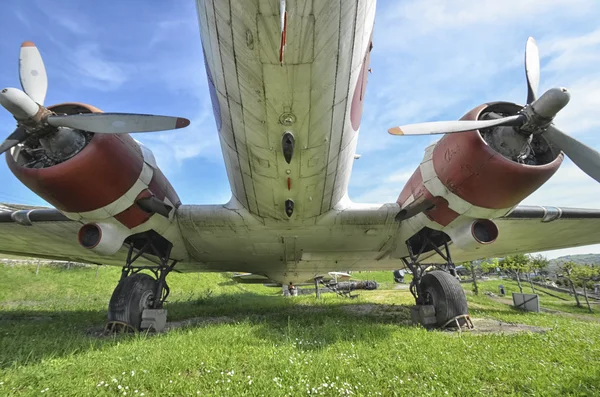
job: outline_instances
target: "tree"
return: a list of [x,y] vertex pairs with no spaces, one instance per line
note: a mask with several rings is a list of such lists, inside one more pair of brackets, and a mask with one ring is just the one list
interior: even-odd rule
[[472,278],[473,287],[473,291],[475,295],[478,295],[478,287],[476,279],[476,267],[478,267],[478,265],[476,261],[472,261],[470,262],[466,262],[462,263],[462,267],[463,265],[467,270],[471,272]]
[[573,280],[574,276],[573,270],[578,266],[577,264],[571,261],[562,264],[560,268],[562,272],[563,272],[561,276],[568,280],[571,286],[576,302],[577,307],[581,307],[581,306],[577,293]]
[[499,262],[498,258],[491,258],[481,262],[479,266],[483,274],[488,273],[497,272],[497,271],[499,267]]
[[500,269],[510,274],[515,276],[521,293],[523,293],[523,289],[520,280],[520,275],[524,272],[529,270],[530,261],[529,257],[523,254],[515,254],[517,255],[507,256],[499,261],[499,265]]
[[544,256],[542,254],[538,254],[538,255],[533,256],[532,255],[530,260],[531,268],[534,272],[536,276],[539,274],[547,273],[547,269],[549,264],[549,260]]
[[598,268],[593,267],[589,265],[582,264],[578,264],[574,266],[573,265],[570,275],[573,280],[577,283],[582,285],[585,299],[587,307],[589,312],[592,312],[591,306],[590,306],[587,293],[587,283],[591,280],[600,275]]

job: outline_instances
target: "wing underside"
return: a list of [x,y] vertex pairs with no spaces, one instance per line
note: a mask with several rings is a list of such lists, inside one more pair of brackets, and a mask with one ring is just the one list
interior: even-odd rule
[[[82,224],[67,218],[59,211],[55,209],[20,205],[10,205],[2,204],[0,208],[0,254],[5,254],[17,256],[69,261],[83,263],[121,266],[125,264],[128,248],[124,247],[113,256],[101,256],[80,246],[78,242],[77,235]],[[139,258],[143,261],[147,259]]]
[[[495,242],[470,251],[462,250],[455,246],[451,246],[452,259],[457,263],[465,261],[491,257],[499,257],[511,254],[536,252],[595,244],[600,243],[600,210],[529,206],[518,206],[509,215],[494,220],[499,229],[499,237]],[[0,253],[26,257],[34,257],[94,264],[123,266],[127,255],[126,245],[113,256],[101,256],[78,245],[77,233],[82,224],[67,219],[58,210],[38,207],[14,206],[0,207]],[[373,269],[390,267],[375,257],[382,258],[383,251],[378,254],[374,252],[355,262],[356,268]],[[234,230],[236,226],[230,225],[231,235],[221,236],[229,241],[239,236],[241,230]],[[426,263],[438,263],[444,261],[434,253],[422,261]],[[373,219],[369,224],[369,229],[377,228],[375,223],[382,222],[382,226],[389,223],[372,215]],[[188,269],[187,271],[213,270],[218,271],[222,266],[216,266],[204,269],[200,266]],[[330,271],[331,265],[324,261],[318,267],[323,267],[322,271]],[[380,250],[385,250],[385,245],[376,244]],[[368,212],[363,211],[361,216],[369,218]],[[214,252],[216,259],[224,253]],[[242,224],[238,226],[244,230],[248,227]],[[243,245],[246,239],[241,239],[238,244]],[[246,255],[244,250],[240,250],[240,254]],[[204,246],[207,251],[211,246]],[[387,230],[393,234],[392,229]]]
[[[498,239],[492,244],[481,246],[478,250],[466,251],[462,250],[457,247],[451,247],[452,258],[455,263],[485,258],[498,257],[519,253],[528,253],[582,246],[600,243],[600,210],[588,209],[530,206],[517,206],[513,211],[503,218],[493,219],[499,229]],[[432,263],[441,262],[442,258],[436,254],[429,257],[426,261]]]

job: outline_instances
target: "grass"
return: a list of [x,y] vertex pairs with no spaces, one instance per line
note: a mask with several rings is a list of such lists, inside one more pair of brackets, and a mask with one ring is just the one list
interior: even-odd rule
[[[600,393],[600,326],[598,314],[579,316],[572,300],[566,301],[541,294],[542,306],[553,305],[560,308],[558,313],[524,313],[482,293],[478,296],[468,294],[472,315],[551,328],[547,333],[477,335],[430,331],[409,325],[411,297],[407,290],[394,290],[389,272],[356,273],[362,279],[373,279],[390,288],[373,291],[360,291],[360,297],[351,301],[326,293],[320,301],[311,296],[283,299],[278,288],[232,284],[225,274],[169,275],[172,295],[167,306],[170,322],[200,317],[199,322],[158,335],[146,334],[98,337],[105,320],[107,303],[119,276],[119,269],[100,267],[96,276],[96,268],[70,268],[42,267],[35,277],[35,266],[0,267],[0,395],[30,395],[75,396],[87,395],[164,396],[197,395],[210,396],[357,395],[361,396],[428,395],[594,395]],[[480,284],[481,290],[497,291],[497,280]],[[516,284],[502,280],[509,293],[516,289]]]

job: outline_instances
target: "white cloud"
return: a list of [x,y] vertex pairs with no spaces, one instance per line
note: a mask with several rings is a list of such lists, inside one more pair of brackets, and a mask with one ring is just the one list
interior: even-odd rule
[[91,23],[88,16],[82,13],[78,12],[77,8],[66,4],[60,1],[47,2],[39,0],[35,2],[38,8],[44,15],[47,22],[53,22],[70,33],[78,36],[87,35],[93,32],[95,25]]
[[600,208],[600,184],[581,171],[570,160],[565,160],[564,164],[550,180],[543,186],[523,201],[523,204],[534,205],[544,205],[570,207]]
[[[426,1],[412,0],[396,2],[386,8],[383,16],[379,8],[379,20],[384,22],[385,27],[405,34],[403,35],[390,36],[390,41],[403,42],[400,38],[431,34],[443,39],[442,34],[450,31],[454,34],[457,29],[470,36],[475,40],[488,36],[498,35],[498,29],[507,26],[519,26],[543,23],[548,24],[553,20],[568,18],[575,18],[584,16],[596,7],[597,3],[592,0],[557,0],[535,1],[507,0],[501,2],[494,0],[480,0],[476,2],[469,0],[432,0]],[[499,42],[502,37],[495,36]]]
[[[396,201],[402,189],[419,164],[417,164],[397,169],[391,173],[385,172],[375,172],[371,169],[361,170],[354,171],[351,181],[351,192],[357,192],[349,197],[356,203],[392,203]],[[376,168],[380,170],[394,170],[395,161],[391,158],[378,163]]]
[[139,135],[139,140],[149,147],[155,155],[157,162],[165,173],[170,173],[181,167],[184,161],[192,158],[201,157],[210,161],[215,162],[223,161],[223,159],[212,111],[212,108],[204,108],[198,115],[190,120],[190,126],[183,129],[143,135]]
[[95,43],[88,43],[78,47],[72,52],[69,60],[74,71],[80,76],[77,80],[77,84],[82,84],[101,91],[113,91],[117,89],[128,80],[129,76],[135,71],[135,67],[128,64],[109,60],[103,53],[99,45]]

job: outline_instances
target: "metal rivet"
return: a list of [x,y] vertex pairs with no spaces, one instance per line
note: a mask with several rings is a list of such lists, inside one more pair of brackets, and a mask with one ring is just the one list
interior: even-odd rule
[[296,117],[293,113],[287,112],[280,115],[279,120],[281,124],[286,126],[290,126],[295,123],[296,119]]

